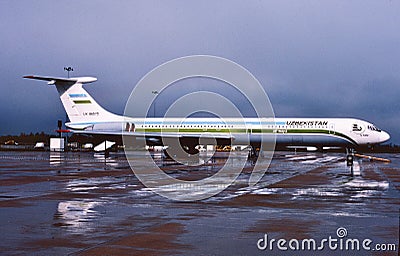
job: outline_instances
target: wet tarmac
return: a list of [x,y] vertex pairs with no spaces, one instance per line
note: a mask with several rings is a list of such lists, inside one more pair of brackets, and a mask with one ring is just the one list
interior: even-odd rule
[[[400,206],[400,155],[381,154],[377,156],[390,159],[392,163],[371,162],[359,159],[354,166],[356,176],[351,177],[345,162],[345,155],[336,153],[304,153],[276,152],[267,173],[255,187],[248,187],[248,180],[251,173],[252,162],[248,161],[245,168],[233,185],[214,197],[194,202],[178,202],[162,197],[142,185],[130,169],[124,154],[113,154],[105,162],[103,156],[95,156],[91,153],[0,152],[0,253],[6,255],[33,254],[38,255],[112,255],[119,254],[142,255],[275,255],[279,254],[330,255],[398,255]],[[343,227],[347,233],[344,238],[373,240],[372,245],[395,245],[395,249],[378,252],[374,247],[369,251],[362,248],[358,250],[331,249],[326,246],[321,250],[314,251],[290,248],[285,251],[277,247],[260,250],[256,244],[267,234],[269,239],[281,239],[292,240],[313,239],[318,242],[329,237],[339,238],[337,231]],[[175,178],[192,180],[211,176],[218,171],[224,159],[218,158],[200,167],[177,165],[160,157],[156,162],[167,173]]]

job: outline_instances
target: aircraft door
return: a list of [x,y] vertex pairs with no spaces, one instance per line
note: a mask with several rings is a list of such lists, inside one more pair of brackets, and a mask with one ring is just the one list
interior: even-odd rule
[[329,134],[335,134],[335,124],[333,123],[329,123]]
[[248,125],[246,128],[247,132],[247,134],[252,134],[252,125]]

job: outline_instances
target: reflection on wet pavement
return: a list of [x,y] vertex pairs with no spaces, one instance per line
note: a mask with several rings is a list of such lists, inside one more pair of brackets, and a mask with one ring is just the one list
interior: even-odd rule
[[54,221],[60,221],[55,223],[52,225],[59,226],[67,226],[68,231],[81,233],[90,231],[92,226],[94,225],[94,221],[96,217],[99,213],[95,209],[96,206],[101,204],[100,202],[96,202],[84,200],[70,200],[58,203],[57,211],[54,216]]
[[[218,255],[237,254],[266,255],[256,247],[257,239],[266,233],[276,238],[285,237],[325,237],[341,226],[347,227],[352,237],[368,237],[375,240],[398,243],[398,230],[400,177],[399,173],[400,157],[396,155],[383,155],[393,161],[389,164],[385,164],[359,160],[354,167],[357,175],[351,178],[343,154],[297,153],[277,152],[266,174],[256,186],[249,187],[248,182],[253,166],[250,160],[246,163],[245,168],[234,183],[216,196],[196,202],[178,202],[164,198],[147,188],[134,176],[123,154],[113,154],[107,160],[102,156],[88,153],[0,152],[0,216],[2,228],[0,250],[7,254],[31,253],[36,254],[66,254],[70,253],[85,254],[182,254],[203,255],[213,253]],[[193,167],[176,164],[157,155],[154,159],[161,168],[172,177],[185,180],[194,180],[214,175],[226,162],[226,158],[222,157],[204,160],[201,166]],[[130,156],[140,163],[143,159],[140,152]],[[159,189],[171,189],[171,187],[160,187]]]

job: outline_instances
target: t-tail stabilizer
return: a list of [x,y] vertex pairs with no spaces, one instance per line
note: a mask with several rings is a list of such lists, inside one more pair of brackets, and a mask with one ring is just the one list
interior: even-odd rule
[[110,121],[120,119],[120,117],[107,111],[96,102],[82,86],[87,83],[91,83],[97,81],[97,78],[93,77],[80,77],[66,78],[54,77],[40,76],[28,75],[23,78],[47,81],[49,85],[55,85],[58,91],[60,98],[69,118],[72,123],[81,123],[101,121]]

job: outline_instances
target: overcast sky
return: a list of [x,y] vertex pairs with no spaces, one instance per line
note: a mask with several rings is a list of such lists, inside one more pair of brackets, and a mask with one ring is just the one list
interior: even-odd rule
[[[21,76],[31,74],[55,76],[66,76],[63,67],[71,65],[74,69],[73,76],[96,76],[99,81],[85,87],[101,105],[113,112],[122,114],[126,101],[137,82],[149,71],[166,61],[183,56],[198,54],[216,55],[232,60],[246,68],[258,79],[268,93],[277,117],[354,117],[370,121],[391,134],[391,142],[400,144],[399,124],[400,120],[400,1],[177,1],[32,1],[0,0],[0,110],[0,135],[15,134],[22,132],[51,132],[55,129],[57,119],[65,119],[65,113],[54,87],[47,86],[45,82],[24,80]],[[173,87],[163,98],[160,94],[157,104],[157,111],[162,112],[168,105],[168,95],[173,94]],[[208,88],[219,85],[202,79],[189,85],[194,88]]]

